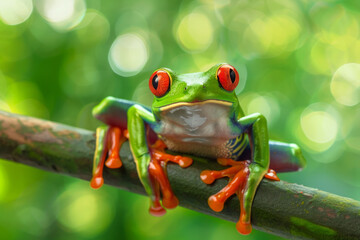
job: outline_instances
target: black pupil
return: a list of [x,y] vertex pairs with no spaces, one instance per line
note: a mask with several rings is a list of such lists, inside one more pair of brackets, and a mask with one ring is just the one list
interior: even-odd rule
[[152,84],[155,90],[157,90],[158,86],[158,75],[157,74],[153,77],[152,82]]
[[234,83],[235,81],[236,76],[235,75],[235,71],[234,73],[233,69],[229,68],[231,69],[229,70],[231,82]]

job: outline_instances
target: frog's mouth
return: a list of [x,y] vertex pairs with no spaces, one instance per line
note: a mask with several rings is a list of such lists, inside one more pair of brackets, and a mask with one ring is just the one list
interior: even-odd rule
[[174,103],[161,107],[160,108],[161,111],[164,111],[172,109],[179,107],[187,106],[191,106],[207,104],[217,104],[230,107],[233,103],[228,101],[211,99],[210,100],[198,101],[200,100],[195,100],[191,102],[180,102]]

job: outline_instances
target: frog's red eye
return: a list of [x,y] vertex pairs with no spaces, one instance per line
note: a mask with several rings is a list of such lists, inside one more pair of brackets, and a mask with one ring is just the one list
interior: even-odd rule
[[227,91],[232,91],[235,89],[239,82],[239,77],[238,73],[236,69],[230,65],[226,64],[224,64],[218,69],[217,74],[217,78],[221,87]]
[[164,96],[169,90],[170,88],[171,82],[171,78],[168,72],[167,72],[163,70],[156,70],[151,76],[149,80],[149,86],[151,91],[155,96],[160,97]]

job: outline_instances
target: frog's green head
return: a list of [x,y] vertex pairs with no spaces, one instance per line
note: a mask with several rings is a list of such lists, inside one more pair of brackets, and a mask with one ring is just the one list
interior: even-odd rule
[[155,71],[149,79],[149,85],[150,89],[155,96],[152,108],[154,113],[157,113],[165,109],[170,109],[180,105],[202,104],[208,102],[214,102],[227,106],[231,106],[233,110],[240,108],[239,106],[237,97],[234,91],[239,82],[239,76],[237,70],[233,67],[231,65],[222,63],[211,67],[208,71],[204,72],[184,74],[179,75],[167,68],[162,68]]

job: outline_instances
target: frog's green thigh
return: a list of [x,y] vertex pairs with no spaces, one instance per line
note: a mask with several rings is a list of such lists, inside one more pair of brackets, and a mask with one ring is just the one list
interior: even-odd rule
[[94,107],[92,112],[93,116],[107,125],[116,126],[120,127],[122,129],[127,129],[127,113],[130,108],[135,104],[141,107],[150,113],[150,109],[146,107],[131,101],[117,98],[109,96],[103,99],[98,105]]
[[153,196],[154,194],[150,184],[148,172],[148,167],[150,163],[151,158],[150,153],[146,139],[146,135],[145,122],[151,123],[155,124],[156,121],[152,113],[148,111],[140,105],[135,104],[129,108],[127,115],[128,120],[128,124],[129,138],[131,150],[136,164],[139,177],[145,189],[149,196]]

